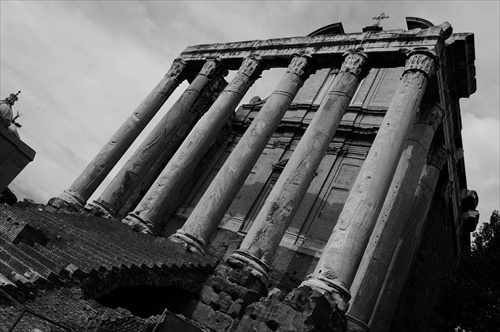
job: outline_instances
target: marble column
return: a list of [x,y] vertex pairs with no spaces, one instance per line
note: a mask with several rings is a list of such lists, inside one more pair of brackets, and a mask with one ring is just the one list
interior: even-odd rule
[[182,242],[201,252],[216,230],[218,225],[249,174],[297,93],[313,70],[311,55],[296,55],[292,60],[286,72],[271,95],[267,98],[266,102],[212,182],[184,225],[170,239],[174,241]]
[[186,63],[180,59],[176,59],[167,73],[163,78],[128,118],[88,165],[71,186],[58,196],[49,200],[48,204],[58,208],[71,206],[73,208],[79,209],[84,207],[87,201],[137,137],[165,102],[179,84],[185,79],[188,74],[188,67]]
[[126,163],[106,188],[97,200],[93,201],[91,206],[100,210],[105,213],[108,217],[116,217],[117,213],[139,184],[146,173],[151,172],[151,168],[161,154],[172,155],[174,154],[166,149],[176,147],[169,144],[188,118],[198,111],[194,106],[203,89],[215,78],[217,78],[223,72],[223,67],[221,61],[217,59],[208,59],[197,76],[176,102],[165,115]]
[[325,247],[313,274],[301,285],[308,285],[326,292],[339,294],[343,299],[350,299],[350,294],[349,290],[384,201],[401,155],[403,147],[425,91],[429,78],[435,73],[436,59],[432,52],[424,50],[418,50],[410,53],[399,85],[389,106],[379,131],[372,145],[365,161],[349,194],[341,214]]
[[161,220],[168,207],[169,201],[180,187],[184,185],[205,152],[211,145],[229,117],[250,87],[259,76],[264,68],[264,63],[260,57],[250,56],[244,60],[237,73],[231,82],[224,90],[207,112],[198,122],[138,205],[133,212],[129,213],[122,221],[145,233],[152,233]]
[[273,256],[308,188],[322,159],[361,80],[366,73],[365,66],[367,55],[360,50],[344,53],[344,61],[340,70],[319,108],[263,206],[239,248],[231,257],[248,264],[262,274],[267,274]]
[[432,203],[436,187],[440,174],[450,152],[442,146],[431,149],[429,156],[429,161],[422,171],[418,185],[412,199],[413,203],[409,211],[402,234],[397,240],[397,245],[391,257],[391,262],[372,314],[370,319],[369,326],[370,330],[375,331],[388,331],[397,308],[400,296],[407,278],[408,278],[413,261],[419,247],[424,230],[425,223]]
[[147,172],[143,173],[138,184],[131,189],[132,191],[126,200],[124,200],[122,206],[117,214],[117,218],[121,219],[135,208],[148,190],[153,184],[172,157],[193,128],[200,119],[208,110],[228,84],[222,75],[213,80],[203,91],[191,108],[195,112],[191,112],[186,120],[181,126],[175,135],[167,144],[166,148],[162,150]]
[[353,296],[348,314],[349,322],[349,331],[368,331],[368,324],[391,261],[393,253],[409,216],[408,212],[413,204],[414,194],[436,130],[441,121],[444,111],[438,104],[423,104],[417,115],[418,120],[414,123],[404,150],[400,159],[389,190],[357,272],[350,290]]

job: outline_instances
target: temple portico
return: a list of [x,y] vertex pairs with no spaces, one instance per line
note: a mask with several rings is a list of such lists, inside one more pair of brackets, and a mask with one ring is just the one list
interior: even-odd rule
[[[439,227],[451,249],[442,255],[454,262],[477,221],[477,195],[467,187],[460,134],[459,99],[475,92],[473,34],[466,33],[453,34],[448,22],[437,26],[419,18],[407,18],[408,30],[383,31],[379,24],[386,14],[379,15],[377,24],[364,28],[362,33],[345,33],[340,23],[329,25],[306,36],[190,46],[180,54],[165,77],[109,141],[68,189],[48,203],[53,207],[72,211],[82,209],[103,179],[180,82],[186,79],[191,83],[97,199],[84,210],[105,217],[129,233],[130,229],[150,235],[141,238],[178,249],[186,255],[220,262],[191,300],[196,306],[180,314],[203,323],[204,312],[217,313],[222,320],[237,324],[222,331],[265,330],[264,325],[275,331],[289,317],[269,318],[268,312],[287,312],[313,331],[388,331],[406,291],[405,284],[414,273],[415,258],[429,227]],[[283,68],[273,90],[267,88],[267,76],[259,81],[264,70]],[[243,101],[253,85],[264,85],[269,94]],[[231,80],[225,81],[227,71],[233,71]],[[160,250],[153,255],[170,255]]]
[[232,112],[236,107],[250,87],[259,76],[264,67],[262,59],[256,56],[250,56],[243,61],[238,72],[231,82],[224,90],[205,115],[201,118],[185,140],[136,208],[124,218],[123,222],[139,228],[142,232],[153,233],[155,226],[159,224],[169,203],[168,198],[176,194],[176,190],[184,184],[203,155],[204,151],[208,149]]

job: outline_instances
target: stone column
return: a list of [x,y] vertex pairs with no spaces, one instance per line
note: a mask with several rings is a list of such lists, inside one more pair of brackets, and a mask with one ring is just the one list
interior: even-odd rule
[[349,194],[341,214],[327,243],[313,274],[302,284],[321,289],[326,292],[340,294],[345,300],[350,298],[349,290],[367,245],[370,236],[387,193],[409,131],[414,120],[430,76],[434,75],[436,64],[434,55],[428,51],[421,50],[411,52],[399,85],[385,116],[379,132],[374,141],[366,159]]
[[368,324],[391,261],[392,255],[396,247],[409,215],[408,214],[413,203],[414,194],[433,138],[437,128],[440,123],[444,112],[438,104],[422,105],[419,111],[418,119],[413,126],[403,152],[381,211],[350,290],[353,296],[348,314],[349,323],[349,331],[368,331]]
[[252,169],[294,98],[312,71],[313,73],[311,55],[296,55],[292,60],[286,72],[262,108],[212,182],[184,225],[170,239],[174,241],[180,241],[194,247],[194,249],[203,252],[203,248],[210,239],[228,208],[236,195],[241,188]]
[[155,159],[156,159],[147,172],[143,173],[139,182],[132,190],[128,198],[124,200],[121,208],[117,213],[117,218],[121,219],[134,209],[155,181],[192,129],[200,119],[208,110],[228,84],[222,75],[214,80],[203,91],[191,108],[195,112],[190,112],[189,116],[166,146]]
[[251,227],[239,248],[231,257],[247,263],[261,273],[266,275],[275,252],[306,192],[352,98],[362,78],[367,72],[364,68],[367,56],[361,50],[344,53],[344,62],[330,89],[324,98],[315,116],[303,136]]
[[141,181],[145,174],[151,171],[151,168],[161,154],[174,155],[169,151],[165,151],[169,148],[176,148],[168,146],[170,142],[190,116],[198,111],[193,106],[197,100],[200,94],[207,84],[220,75],[222,70],[222,64],[220,60],[216,59],[209,59],[205,63],[200,72],[185,91],[134,153],[99,197],[91,205],[105,213],[109,217],[116,217],[117,213]]
[[144,197],[132,213],[123,219],[124,222],[145,233],[152,233],[155,227],[161,220],[169,204],[169,200],[186,181],[206,151],[214,141],[218,133],[250,87],[259,76],[264,68],[262,59],[256,56],[250,56],[244,60],[238,72],[231,82],[224,90],[208,111],[198,122]]
[[369,328],[373,331],[388,331],[397,308],[399,298],[409,274],[416,253],[417,253],[423,233],[425,224],[433,199],[434,193],[438,180],[440,174],[449,154],[448,150],[442,147],[433,148],[429,154],[429,161],[422,171],[419,183],[412,199],[413,203],[409,210],[407,219],[401,236],[397,239],[398,243],[395,251],[391,256],[391,264],[385,276],[385,280],[379,295],[369,322]]
[[186,63],[180,59],[176,59],[167,73],[164,77],[128,118],[88,165],[72,185],[57,197],[50,199],[48,203],[56,208],[69,207],[78,209],[83,208],[87,200],[94,192],[122,156],[180,83],[185,79],[188,72]]

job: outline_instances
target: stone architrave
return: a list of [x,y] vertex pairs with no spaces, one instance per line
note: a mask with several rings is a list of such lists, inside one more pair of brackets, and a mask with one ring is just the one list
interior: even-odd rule
[[169,199],[173,197],[178,189],[185,184],[191,173],[203,156],[204,152],[208,149],[215,140],[218,133],[225,124],[229,117],[250,87],[260,75],[264,67],[264,61],[256,55],[245,58],[238,72],[207,112],[198,122],[146,194],[133,212],[129,213],[122,221],[145,233],[152,233],[161,220],[168,207]]
[[258,159],[289,106],[307,78],[314,71],[311,56],[306,54],[294,56],[286,72],[271,95],[267,98],[266,102],[218,173],[182,228],[169,238],[174,241],[182,242],[201,252],[205,251],[204,247],[216,230],[218,225]]
[[435,73],[436,63],[436,57],[432,52],[425,50],[411,52],[399,85],[385,115],[383,122],[364,163],[350,192],[343,209],[322,254],[313,274],[301,284],[322,289],[326,292],[341,294],[343,298],[350,298],[349,290],[365,250],[388,191],[410,129],[415,117],[426,88],[429,78]]
[[308,127],[274,187],[239,248],[231,257],[247,263],[262,273],[266,275],[275,252],[306,192],[324,155],[361,80],[367,72],[365,68],[366,56],[361,50],[353,50],[344,55],[344,61],[339,72],[322,102],[314,118]]
[[350,290],[353,296],[347,318],[356,318],[349,320],[351,326],[350,331],[364,331],[368,324],[391,261],[392,256],[402,232],[409,217],[408,212],[413,204],[414,195],[422,170],[425,165],[430,146],[437,128],[441,122],[444,112],[438,104],[422,104],[419,111],[418,119],[414,124],[409,135],[406,146],[401,157],[383,206],[353,282]]
[[151,168],[161,154],[173,155],[170,151],[166,151],[170,146],[168,145],[192,113],[196,113],[197,109],[193,107],[202,91],[213,79],[218,77],[222,73],[223,69],[222,62],[218,59],[208,59],[197,76],[176,102],[165,115],[126,163],[106,188],[97,200],[93,201],[92,206],[99,209],[110,217],[116,217],[117,213],[141,181],[146,173],[151,172]]
[[128,118],[88,165],[71,186],[58,196],[51,199],[48,203],[57,208],[61,208],[70,206],[77,209],[83,208],[89,198],[94,192],[134,141],[180,83],[189,75],[187,63],[182,60],[176,59],[167,73],[157,85]]
[[368,325],[371,331],[388,331],[397,308],[400,295],[410,272],[413,261],[420,244],[424,230],[425,223],[429,212],[440,173],[450,153],[445,147],[440,146],[431,149],[427,165],[423,168],[417,188],[412,199],[413,203],[409,211],[403,232],[398,239],[398,244],[396,249],[391,257],[392,260],[391,265],[385,276],[385,281],[380,292]]

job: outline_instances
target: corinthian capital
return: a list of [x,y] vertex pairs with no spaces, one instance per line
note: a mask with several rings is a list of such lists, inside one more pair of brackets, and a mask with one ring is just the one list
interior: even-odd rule
[[224,76],[227,75],[227,71],[224,67],[221,60],[218,58],[210,58],[208,59],[207,59],[199,73],[201,75],[203,75],[210,79],[212,79],[217,76],[222,75]]
[[305,81],[314,70],[312,62],[312,56],[308,54],[304,54],[300,55],[299,54],[295,54],[290,64],[287,69],[287,72],[295,74]]
[[410,52],[408,60],[406,62],[405,70],[403,75],[410,71],[418,71],[424,73],[427,78],[433,77],[438,65],[437,60],[435,53],[427,49],[417,49]]
[[438,169],[442,169],[442,168],[446,162],[449,155],[450,155],[450,151],[442,145],[438,146],[436,146],[432,147],[430,152],[428,156],[428,161],[427,163],[432,165],[438,168]]
[[435,132],[437,128],[441,123],[442,119],[444,115],[444,109],[439,104],[435,103],[428,104],[426,103],[421,103],[418,115],[418,121],[426,124],[433,128]]
[[181,82],[186,78],[187,74],[188,74],[186,69],[187,67],[187,63],[183,60],[179,58],[176,58],[173,62],[170,68],[166,74],[166,76],[168,76],[177,80]]
[[253,54],[244,59],[238,71],[238,74],[243,74],[247,76],[252,80],[254,80],[258,78],[262,72],[264,68],[264,63],[262,58],[257,55]]
[[344,60],[341,67],[340,72],[350,73],[356,76],[361,80],[368,72],[365,67],[366,62],[367,58],[367,54],[362,51],[362,49],[355,50],[350,50],[343,54]]

